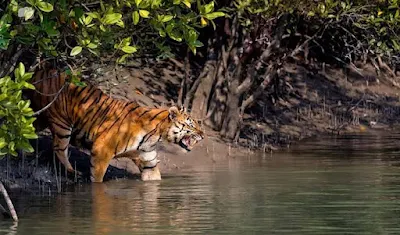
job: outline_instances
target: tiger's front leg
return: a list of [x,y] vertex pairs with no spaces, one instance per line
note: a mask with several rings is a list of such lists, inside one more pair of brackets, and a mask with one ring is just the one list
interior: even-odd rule
[[144,181],[148,181],[161,180],[161,174],[158,165],[159,161],[157,157],[157,153],[154,149],[154,151],[146,152],[139,152],[139,157],[134,160],[133,160],[138,167],[141,173],[141,179]]
[[97,145],[92,149],[91,156],[91,174],[90,178],[92,182],[99,182],[97,183],[103,182],[103,179],[108,167],[110,162],[113,157],[113,155],[106,151],[102,151]]

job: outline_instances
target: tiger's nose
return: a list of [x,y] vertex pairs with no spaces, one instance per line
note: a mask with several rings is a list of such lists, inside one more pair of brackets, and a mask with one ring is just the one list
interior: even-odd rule
[[201,140],[204,139],[205,135],[203,131],[200,131],[199,135],[201,138]]

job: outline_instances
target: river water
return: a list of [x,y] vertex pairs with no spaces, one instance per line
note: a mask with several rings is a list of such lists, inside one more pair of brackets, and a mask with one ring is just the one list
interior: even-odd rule
[[14,199],[21,221],[17,224],[8,221],[0,223],[0,234],[193,234],[400,234],[400,137],[400,133],[376,134],[333,137],[323,137],[301,143],[282,153],[238,156],[227,162],[217,164],[206,170],[168,175],[160,182],[143,182],[131,179],[115,180],[100,184],[78,186],[56,196],[46,197],[23,197]]

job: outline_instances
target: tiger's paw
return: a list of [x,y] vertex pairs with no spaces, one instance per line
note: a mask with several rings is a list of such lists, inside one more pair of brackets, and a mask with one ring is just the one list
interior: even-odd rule
[[141,174],[141,177],[142,181],[152,181],[161,180],[161,174],[158,167],[156,166],[157,167],[144,169],[143,170]]

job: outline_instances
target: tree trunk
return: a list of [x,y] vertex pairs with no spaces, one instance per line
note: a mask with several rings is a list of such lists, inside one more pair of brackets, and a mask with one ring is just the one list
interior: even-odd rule
[[207,105],[209,98],[211,94],[213,84],[214,84],[216,68],[216,60],[208,60],[205,65],[204,68],[199,77],[195,82],[187,94],[184,104],[185,107],[189,107],[190,102],[192,102],[191,107],[191,115],[196,118],[200,119],[204,119],[207,113]]
[[184,99],[187,97],[187,91],[189,84],[188,84],[190,80],[190,62],[189,60],[190,52],[188,48],[187,51],[185,58],[184,65],[184,75],[182,79],[178,95],[177,105],[180,106],[185,105],[183,106],[187,109],[189,107],[184,104],[187,104]]
[[207,114],[205,119],[205,124],[209,126],[215,130],[220,131],[221,127],[224,117],[223,117],[225,110],[228,90],[226,77],[229,57],[233,46],[233,39],[228,46],[224,45],[222,46],[220,56],[219,54],[218,63],[216,67],[216,75],[215,73],[216,80],[215,84],[213,84],[210,96],[207,103]]
[[217,71],[216,78],[217,80],[213,90],[211,90],[211,95],[207,105],[208,108],[205,123],[209,126],[215,130],[220,131],[221,127],[224,117],[223,117],[225,110],[226,106],[227,94],[228,93],[225,78],[223,74],[223,63],[220,62],[220,65]]
[[[241,121],[240,110],[241,105],[240,104],[240,96],[237,92],[233,91],[232,91],[228,93],[228,98],[226,103],[227,105],[221,130],[220,132],[221,136],[231,140],[233,140],[239,130]],[[237,83],[239,82],[235,82],[233,83]]]

